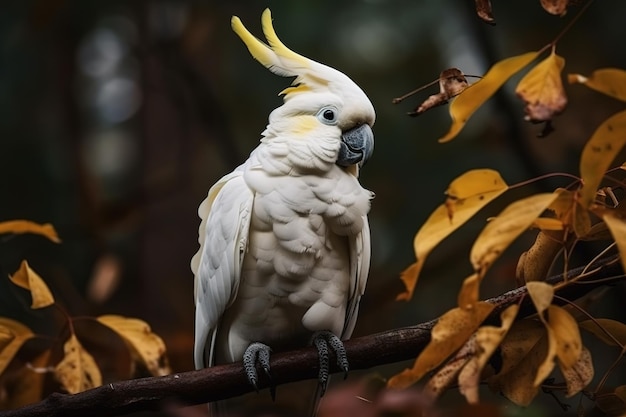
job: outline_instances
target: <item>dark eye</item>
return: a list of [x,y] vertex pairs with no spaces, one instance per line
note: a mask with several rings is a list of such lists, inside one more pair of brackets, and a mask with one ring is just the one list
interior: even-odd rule
[[323,108],[319,111],[317,116],[320,121],[325,124],[329,125],[333,125],[337,123],[337,116],[338,112],[336,108],[328,106]]

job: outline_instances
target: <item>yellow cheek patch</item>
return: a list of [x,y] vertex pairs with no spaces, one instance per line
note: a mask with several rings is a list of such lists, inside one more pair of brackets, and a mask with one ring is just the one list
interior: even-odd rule
[[291,125],[291,129],[292,133],[298,136],[304,136],[308,134],[319,126],[319,122],[315,116],[307,115],[302,115],[293,117],[293,121]]

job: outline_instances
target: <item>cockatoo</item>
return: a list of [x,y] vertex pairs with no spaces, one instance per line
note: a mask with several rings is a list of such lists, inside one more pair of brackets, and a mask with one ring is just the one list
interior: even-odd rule
[[361,88],[343,73],[291,51],[279,39],[274,31],[270,10],[266,9],[262,15],[262,28],[268,44],[254,37],[234,15],[231,22],[234,32],[243,40],[253,57],[272,72],[283,77],[296,77],[291,85],[280,93],[284,98],[284,104],[272,111],[260,142],[245,162],[210,188],[207,198],[200,205],[199,250],[191,261],[195,277],[195,367],[199,368],[243,360],[250,383],[257,387],[256,363],[269,373],[269,353],[314,344],[321,353],[320,379],[324,389],[328,375],[328,347],[336,351],[339,365],[347,371],[348,364],[341,340],[349,339],[355,326],[360,299],[365,290],[370,260],[370,237],[367,217],[373,193],[363,188],[358,181],[359,170],[373,152],[374,107]]

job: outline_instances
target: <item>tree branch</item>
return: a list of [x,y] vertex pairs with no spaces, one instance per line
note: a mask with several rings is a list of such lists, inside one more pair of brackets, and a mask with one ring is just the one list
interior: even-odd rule
[[[171,406],[199,404],[238,396],[252,391],[252,387],[248,384],[241,362],[199,370],[173,374],[168,376],[144,378],[117,382],[105,385],[74,395],[55,393],[38,403],[18,409],[0,413],[1,417],[74,416],[115,416],[142,410],[158,410]],[[346,341],[345,345],[352,370],[365,369],[415,358],[429,342],[431,330],[437,319],[415,326],[387,331]],[[278,385],[317,377],[318,359],[316,350],[311,347],[273,355],[271,361],[273,382]],[[594,267],[594,271],[577,283],[564,286],[556,293],[566,300],[574,300],[601,286],[610,285],[624,280],[625,276],[617,256],[600,260]],[[511,304],[521,303],[520,317],[534,313],[524,286],[488,300],[497,306],[486,321],[497,321],[501,311]],[[565,280],[578,276],[583,271],[579,268],[569,272]],[[266,388],[269,382],[260,372],[259,388]],[[562,275],[546,280],[553,285],[563,281]],[[333,372],[339,371],[334,367]]]

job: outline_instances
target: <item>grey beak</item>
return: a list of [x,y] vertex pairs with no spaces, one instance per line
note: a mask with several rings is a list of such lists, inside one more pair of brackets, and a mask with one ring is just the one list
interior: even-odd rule
[[359,164],[359,167],[363,166],[365,163],[372,155],[374,146],[374,138],[372,130],[368,124],[363,124],[343,133],[338,158],[336,164],[343,167],[347,167],[355,164]]

